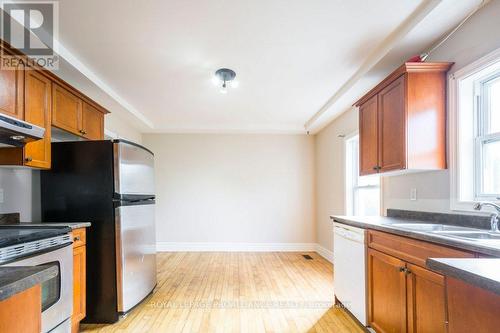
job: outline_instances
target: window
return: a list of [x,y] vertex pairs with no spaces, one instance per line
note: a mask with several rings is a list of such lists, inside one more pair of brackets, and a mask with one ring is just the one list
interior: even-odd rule
[[450,77],[450,95],[448,115],[449,114],[451,187],[452,196],[451,205],[452,210],[472,210],[472,203],[479,201],[500,201],[500,49],[458,71]]
[[357,134],[345,139],[346,173],[346,215],[363,215],[367,216],[372,215],[380,215],[380,193],[379,176],[377,175],[359,177],[359,137]]
[[476,138],[475,163],[476,163],[475,172],[475,188],[476,198],[491,198],[495,199],[500,196],[500,70],[493,75],[478,81],[476,85],[477,116],[477,122],[478,126]]

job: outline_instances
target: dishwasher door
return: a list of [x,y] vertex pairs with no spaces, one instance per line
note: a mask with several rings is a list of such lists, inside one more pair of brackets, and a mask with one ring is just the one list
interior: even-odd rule
[[336,223],[334,225],[334,292],[336,297],[363,325],[367,326],[367,304],[366,281],[366,260],[365,237],[365,230]]

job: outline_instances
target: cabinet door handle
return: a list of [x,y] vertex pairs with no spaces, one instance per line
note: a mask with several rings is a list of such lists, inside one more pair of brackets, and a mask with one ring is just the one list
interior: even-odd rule
[[406,268],[404,267],[400,267],[398,268],[399,272],[405,272]]
[[31,156],[27,156],[25,159],[26,162],[32,162],[33,158]]
[[75,241],[80,241],[80,236],[76,236],[75,238],[74,236],[74,241],[77,242]]

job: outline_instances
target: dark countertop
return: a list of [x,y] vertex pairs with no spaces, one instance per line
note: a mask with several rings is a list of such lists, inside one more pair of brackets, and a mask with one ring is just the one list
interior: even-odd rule
[[482,288],[493,292],[500,295],[500,259],[495,258],[491,259],[484,258],[478,259],[450,258],[431,258],[427,260],[427,267],[444,275],[459,279]]
[[57,266],[19,266],[15,267],[7,266],[0,266],[0,302],[14,295],[57,276],[59,273]]
[[[453,238],[427,232],[410,230],[394,226],[395,223],[437,223],[437,222],[426,220],[422,220],[394,217],[370,216],[330,216],[336,222],[360,228],[378,230],[415,239],[426,241],[442,245],[454,247],[479,253],[493,256],[500,257],[500,242],[495,244],[483,242],[479,240],[469,240]],[[462,225],[463,226],[471,227],[471,225]]]
[[86,228],[91,226],[91,222],[75,222],[53,223],[38,223],[24,222],[20,222],[22,223],[14,224],[6,224],[8,225],[12,225],[24,227],[68,227],[72,229],[72,230],[82,228]]
[[20,222],[20,213],[9,213],[7,214],[0,214],[0,225],[9,226],[35,227],[68,227],[72,229],[86,228],[91,226],[91,222],[49,222],[45,223],[41,222]]

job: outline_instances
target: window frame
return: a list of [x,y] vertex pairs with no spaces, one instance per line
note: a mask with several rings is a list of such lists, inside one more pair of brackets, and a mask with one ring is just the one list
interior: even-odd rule
[[[500,78],[500,48],[474,62],[448,75],[448,122],[449,142],[448,147],[449,155],[450,177],[450,210],[457,211],[474,212],[473,205],[479,201],[485,201],[500,202],[497,194],[490,194],[482,193],[482,150],[484,142],[500,140],[500,133],[489,134],[485,135],[484,131],[489,124],[484,118],[486,98],[484,92],[484,84]],[[469,105],[462,105],[470,96],[471,100],[472,116],[473,121],[472,128],[472,148],[473,160],[470,167],[465,167],[461,165],[463,145],[468,145],[463,142],[463,133],[467,133],[471,129],[460,129],[460,119],[466,111],[460,108],[468,109]],[[461,91],[461,83],[473,78],[472,91]],[[464,187],[469,187],[470,196],[464,199]],[[474,77],[484,71],[488,72],[491,68],[491,73],[487,73],[482,76]],[[465,181],[465,177],[472,177],[470,184]]]
[[475,126],[476,128],[474,148],[474,198],[477,200],[491,200],[495,201],[500,197],[500,193],[486,193],[483,188],[484,169],[483,166],[483,157],[484,146],[489,143],[500,141],[500,132],[488,133],[489,126],[491,121],[490,116],[491,112],[490,107],[488,104],[489,98],[489,89],[486,87],[491,85],[494,81],[500,80],[500,68],[498,71],[477,80],[474,89],[474,96],[476,100],[474,113],[475,117]]
[[[359,189],[379,188],[379,216],[381,212],[382,200],[381,190],[382,184],[382,181],[379,175],[379,185],[374,185],[370,184],[366,185],[359,185],[359,132],[356,131],[348,135],[344,136],[343,146],[344,148],[344,174],[345,180],[344,184],[345,194],[344,200],[345,204],[344,211],[346,215],[351,216],[356,215],[356,194]],[[349,154],[347,147],[357,136],[358,147],[356,151],[357,155],[357,159],[354,154]],[[355,160],[357,161],[357,168],[353,168]],[[351,169],[347,169],[349,165]]]

